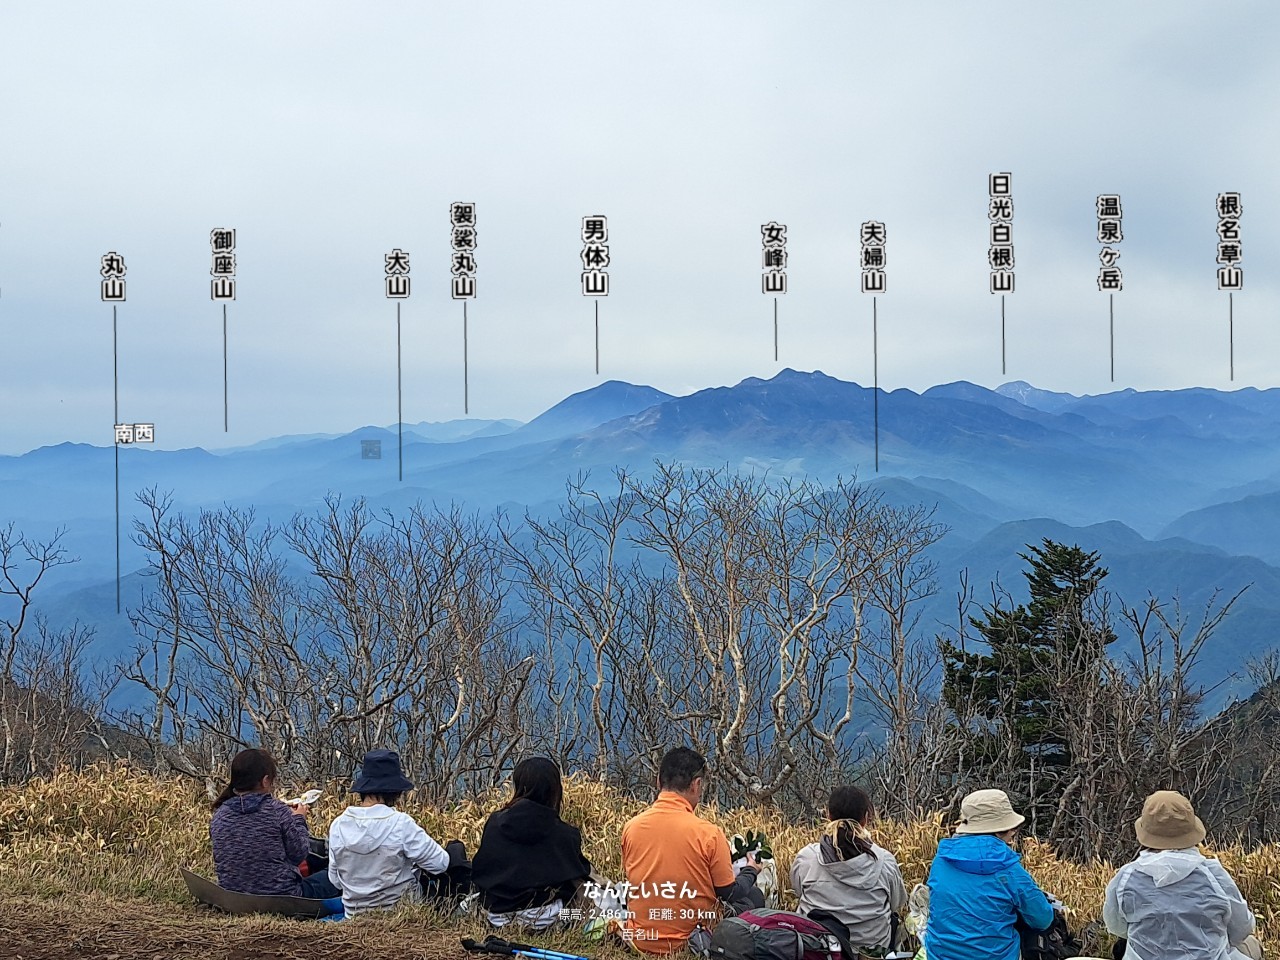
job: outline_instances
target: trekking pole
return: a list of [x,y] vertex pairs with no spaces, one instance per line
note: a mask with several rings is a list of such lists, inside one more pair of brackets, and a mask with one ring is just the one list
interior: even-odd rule
[[482,944],[471,938],[462,938],[460,942],[466,951],[472,953],[482,953],[512,956],[516,953],[512,947],[504,941],[494,942],[496,938],[490,937]]
[[591,960],[589,958],[574,954],[544,949],[525,944],[509,942],[490,935],[482,944],[473,939],[463,938],[460,942],[467,952],[526,957],[530,960]]
[[522,943],[510,942],[511,946],[517,955],[535,958],[539,960],[589,960],[579,955],[546,949]]

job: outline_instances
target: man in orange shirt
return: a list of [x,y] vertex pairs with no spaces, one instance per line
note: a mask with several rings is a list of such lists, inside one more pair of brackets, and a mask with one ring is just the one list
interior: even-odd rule
[[696,926],[712,927],[719,917],[719,900],[726,900],[734,907],[763,906],[763,895],[754,885],[759,866],[751,856],[735,882],[728,840],[718,828],[697,816],[694,811],[702,796],[707,771],[704,757],[687,747],[671,749],[661,761],[658,782],[659,796],[652,806],[627,822],[622,833],[622,860],[629,892],[624,936],[639,950],[655,954],[668,954],[685,947]]

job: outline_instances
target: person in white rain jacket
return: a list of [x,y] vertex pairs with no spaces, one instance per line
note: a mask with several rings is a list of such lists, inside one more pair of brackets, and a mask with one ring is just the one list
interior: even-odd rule
[[1256,922],[1237,886],[1217,859],[1204,857],[1197,848],[1207,833],[1186,797],[1174,791],[1160,791],[1147,798],[1140,818],[1134,823],[1137,837],[1143,848],[1136,860],[1121,867],[1106,889],[1103,916],[1109,932],[1127,938],[1125,960],[1238,960],[1261,956],[1259,944],[1251,935]]
[[398,754],[389,750],[373,750],[366,755],[351,791],[360,795],[361,804],[350,806],[332,822],[328,835],[329,877],[342,891],[344,913],[348,918],[367,911],[394,907],[403,899],[417,900],[423,898],[418,873],[443,874],[450,865],[449,854],[406,813],[394,809],[402,793],[414,789],[414,783],[403,775]]

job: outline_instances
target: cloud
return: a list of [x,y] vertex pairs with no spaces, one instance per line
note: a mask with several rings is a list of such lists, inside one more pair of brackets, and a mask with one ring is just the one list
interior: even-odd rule
[[[595,381],[592,306],[577,290],[578,218],[590,212],[610,216],[614,291],[602,307],[602,378],[621,377],[677,392],[796,367],[869,380],[869,305],[855,285],[856,224],[873,217],[889,224],[889,294],[882,300],[881,383],[922,388],[944,379],[999,383],[998,303],[986,292],[986,174],[1013,171],[1019,291],[1008,303],[1010,377],[1081,394],[1111,387],[1100,360],[1093,197],[1116,190],[1125,198],[1124,289],[1116,387],[1226,386],[1219,342],[1226,304],[1213,285],[1213,196],[1225,189],[1243,193],[1246,288],[1235,300],[1242,347],[1236,384],[1272,385],[1279,342],[1263,319],[1277,308],[1276,104],[1275,15],[1267,4],[1026,5],[999,12],[978,4],[515,4],[478,5],[221,4],[204,9],[158,3],[89,8],[40,5],[6,12],[0,27],[0,125],[8,145],[0,160],[0,332],[5,340],[2,453],[69,439],[106,443],[110,435],[110,310],[96,298],[97,257],[115,249],[129,262],[129,301],[121,310],[121,401],[136,419],[155,419],[161,445],[217,444],[394,419],[394,309],[381,295],[381,255],[395,245],[412,253],[414,294],[403,310],[408,420],[461,416],[461,306],[447,296],[447,204],[464,199],[478,203],[480,296],[470,308],[473,415],[525,418]],[[229,309],[232,434],[221,433],[221,313],[207,298],[209,228],[238,228],[240,299]],[[759,224],[773,218],[789,224],[792,290],[780,305],[780,358],[772,361],[772,300],[759,294]]]

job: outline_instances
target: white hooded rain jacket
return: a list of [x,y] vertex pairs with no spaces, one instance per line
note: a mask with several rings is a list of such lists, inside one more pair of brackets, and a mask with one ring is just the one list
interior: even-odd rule
[[1126,960],[1237,960],[1243,956],[1233,948],[1253,932],[1255,921],[1239,890],[1218,860],[1204,857],[1194,848],[1177,850],[1143,851],[1136,860],[1121,867],[1106,889],[1103,915],[1108,931],[1127,938]]

